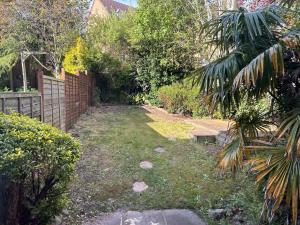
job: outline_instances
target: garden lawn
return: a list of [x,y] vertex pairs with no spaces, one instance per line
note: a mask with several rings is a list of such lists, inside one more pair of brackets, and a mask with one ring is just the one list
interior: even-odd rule
[[[211,208],[226,208],[230,213],[231,207],[242,207],[249,220],[254,224],[254,218],[258,218],[258,213],[260,209],[259,199],[255,194],[254,182],[242,174],[233,179],[230,175],[222,176],[216,168],[216,156],[211,149],[215,147],[198,144],[192,141],[190,134],[194,129],[193,125],[188,125],[181,121],[165,118],[152,114],[141,108],[132,106],[103,106],[91,114],[84,115],[71,132],[79,137],[82,144],[82,154],[81,159],[77,165],[77,174],[70,188],[70,204],[68,210],[65,210],[65,224],[79,224],[96,216],[100,216],[104,213],[125,210],[136,210],[181,208],[192,209],[201,216],[207,219],[207,210]],[[149,187],[146,191],[140,194],[132,192],[132,184],[137,181],[144,181]],[[153,169],[145,170],[139,167],[140,162],[146,160],[153,163]],[[159,153],[153,150],[159,146],[164,147],[165,153]]]

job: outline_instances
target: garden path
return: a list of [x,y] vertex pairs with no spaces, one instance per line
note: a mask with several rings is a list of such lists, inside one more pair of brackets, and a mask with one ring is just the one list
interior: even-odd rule
[[91,221],[86,223],[85,225],[206,225],[206,223],[190,210],[185,210],[173,209],[171,210],[150,210],[142,212],[133,211],[129,211],[125,213],[118,212],[97,218]]
[[152,106],[146,105],[142,107],[150,113],[154,115],[157,115],[163,118],[174,121],[181,121],[191,125],[195,127],[191,132],[191,134],[194,138],[199,140],[204,139],[215,139],[217,135],[218,135],[228,130],[229,125],[229,121],[225,120],[213,119],[205,118],[207,119],[197,119],[177,114],[172,114],[167,112],[163,109]]
[[[242,190],[247,190],[253,186],[247,177],[242,174],[234,178],[221,178],[215,166],[216,160],[214,152],[217,146],[200,144],[192,141],[192,133],[200,127],[187,122],[191,119],[176,115],[170,115],[158,109],[141,107],[120,105],[110,106],[106,105],[98,108],[82,116],[70,133],[79,138],[82,144],[82,154],[76,169],[77,175],[70,187],[70,203],[68,208],[64,210],[64,215],[62,219],[62,225],[104,225],[102,219],[114,212],[123,212],[123,216],[133,211],[140,215],[145,214],[150,210],[171,209],[190,209],[202,218],[208,219],[208,210],[221,199],[226,199]],[[159,211],[149,212],[161,218],[166,212]],[[201,225],[204,223],[187,223],[183,225]],[[169,225],[178,225],[173,223],[167,221]],[[130,225],[124,221],[122,225]],[[110,225],[116,224],[106,223]]]

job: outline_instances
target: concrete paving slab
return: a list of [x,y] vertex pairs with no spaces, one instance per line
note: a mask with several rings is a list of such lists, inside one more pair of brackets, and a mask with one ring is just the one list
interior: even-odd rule
[[137,193],[143,192],[147,190],[149,187],[145,182],[135,182],[133,185],[133,191]]
[[149,210],[144,212],[144,216],[146,220],[146,224],[153,225],[165,225],[166,223],[166,221],[161,210]]
[[165,149],[161,146],[159,146],[155,148],[154,151],[158,153],[164,153],[165,151]]
[[167,222],[166,225],[205,225],[204,221],[199,218],[196,214],[189,210],[179,210],[173,209],[171,210],[165,210],[162,212]]
[[152,169],[153,168],[153,164],[149,161],[143,161],[140,163],[140,167],[143,169]]
[[134,211],[130,211],[123,213],[118,212],[116,213],[110,214],[106,216],[97,218],[89,222],[83,223],[83,225],[208,225],[203,220],[196,215],[196,214],[189,210],[175,209],[168,210],[149,210],[141,212]]

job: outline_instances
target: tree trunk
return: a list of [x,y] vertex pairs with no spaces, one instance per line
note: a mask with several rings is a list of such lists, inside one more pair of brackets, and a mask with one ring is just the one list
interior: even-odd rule
[[6,194],[7,186],[7,181],[5,177],[4,176],[0,176],[0,224],[5,224],[6,218],[6,214],[7,198],[7,192]]
[[6,225],[18,225],[19,223],[20,215],[21,211],[20,213],[21,206],[20,208],[21,199],[20,201],[21,195],[21,185],[16,183],[12,183],[8,186],[7,195],[8,193],[7,200],[8,200],[7,204],[6,221]]
[[238,0],[232,0],[232,10],[238,10],[239,6],[238,4]]
[[29,220],[29,215],[23,204],[23,188],[22,184],[11,182],[6,176],[0,175],[0,225],[19,225],[22,220],[30,221]]

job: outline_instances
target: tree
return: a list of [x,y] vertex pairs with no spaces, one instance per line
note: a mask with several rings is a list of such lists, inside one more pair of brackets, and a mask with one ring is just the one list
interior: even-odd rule
[[201,23],[195,19],[195,13],[199,13],[199,11],[204,11],[204,6],[202,3],[188,4],[184,1],[176,0],[161,0],[157,1],[149,0],[141,0],[137,9],[135,19],[135,26],[131,34],[132,44],[130,50],[132,62],[135,67],[137,80],[144,91],[148,92],[181,79],[193,70],[195,64],[194,62],[199,60],[198,56],[202,49],[194,43],[199,41],[198,31]]
[[131,45],[131,32],[135,25],[134,21],[135,11],[130,11],[125,13],[119,14],[114,14],[107,18],[95,17],[90,19],[88,30],[86,36],[86,40],[89,49],[96,49],[101,52],[109,54],[118,59],[124,61],[128,60],[129,49]]
[[7,28],[1,31],[3,37],[4,36],[14,38],[17,44],[15,48],[15,52],[28,51],[42,51],[48,53],[49,57],[47,64],[56,76],[59,74],[63,55],[66,50],[74,41],[85,26],[85,17],[88,6],[88,0],[81,1],[77,0],[68,1],[54,0],[50,1],[42,0],[34,0],[29,2],[24,0],[20,0],[11,4],[8,10]]
[[[284,21],[284,15],[291,13],[300,14],[295,1],[287,1],[283,3],[292,8],[287,8],[275,5],[250,12],[245,9],[241,9],[224,13],[221,17],[208,22],[205,27],[205,33],[209,38],[210,45],[220,54],[218,58],[200,69],[197,78],[201,91],[209,97],[211,107],[222,106],[223,112],[231,113],[234,120],[231,130],[232,140],[220,153],[219,166],[224,169],[230,169],[235,171],[241,167],[247,159],[254,165],[252,171],[256,173],[258,183],[264,184],[265,202],[265,208],[269,219],[273,218],[276,211],[284,204],[289,207],[291,214],[291,221],[295,224],[297,223],[300,182],[299,158],[300,146],[300,74],[300,33],[295,20]],[[244,113],[240,114],[236,113],[241,108],[241,99],[245,98],[249,101],[256,101],[265,97],[267,94],[272,101],[271,114],[262,116],[255,110],[248,115]],[[277,135],[268,142],[259,142],[262,146],[256,146],[255,141],[258,137],[259,132],[265,132],[266,128],[271,121],[277,121],[280,125],[277,131]]]
[[[4,37],[2,32],[0,32],[0,76],[5,73],[11,70],[11,69],[15,64],[18,58],[17,54],[14,50],[16,45],[14,39],[10,37],[9,38],[5,37]],[[1,1],[0,4],[0,12],[1,16],[0,21],[0,31],[4,31],[6,29],[8,21],[7,22],[8,9],[11,3],[11,1],[7,0],[5,1]]]
[[84,40],[80,37],[78,37],[76,41],[74,46],[71,46],[69,50],[65,53],[64,59],[63,66],[66,71],[70,73],[76,74],[78,70],[83,71],[87,69],[85,63],[85,55],[87,52],[86,44]]

